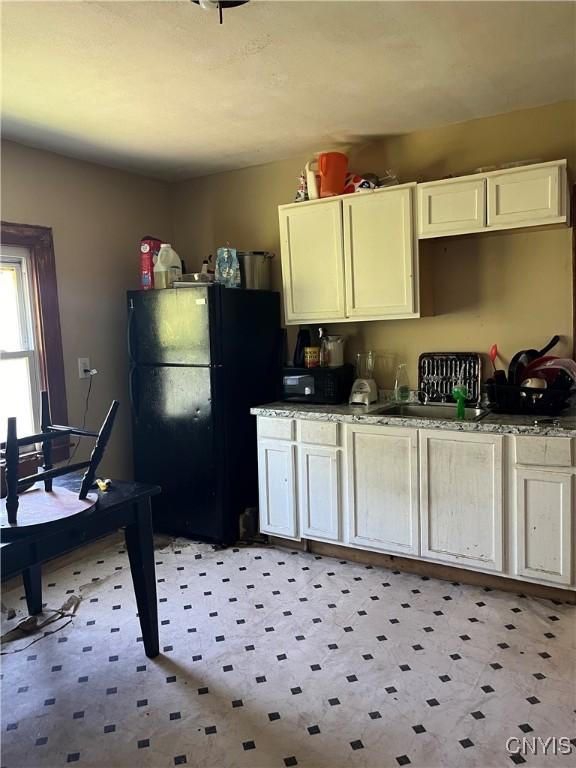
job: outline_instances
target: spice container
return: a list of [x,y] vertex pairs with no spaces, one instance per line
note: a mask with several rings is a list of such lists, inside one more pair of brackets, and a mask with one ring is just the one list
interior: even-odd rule
[[307,368],[314,368],[320,365],[320,347],[316,347],[308,346],[304,348],[304,366]]

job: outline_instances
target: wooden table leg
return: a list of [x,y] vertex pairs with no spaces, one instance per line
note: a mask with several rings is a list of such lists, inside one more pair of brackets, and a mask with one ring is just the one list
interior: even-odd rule
[[30,567],[22,572],[26,601],[29,615],[35,615],[42,612],[42,594],[41,565],[37,564]]
[[125,536],[143,639],[146,655],[151,659],[159,654],[159,640],[156,583],[150,498],[136,503],[137,521],[125,528]]

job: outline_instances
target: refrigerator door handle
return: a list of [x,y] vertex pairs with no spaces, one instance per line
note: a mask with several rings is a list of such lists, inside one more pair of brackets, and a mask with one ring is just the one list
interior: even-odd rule
[[134,418],[137,419],[139,418],[139,403],[137,398],[134,393],[134,380],[136,376],[136,372],[137,370],[136,366],[131,366],[129,373],[129,395],[131,412]]
[[133,299],[130,299],[129,302],[128,312],[127,335],[127,344],[129,361],[134,362],[133,346],[132,341],[132,333],[134,318],[135,310],[134,306]]

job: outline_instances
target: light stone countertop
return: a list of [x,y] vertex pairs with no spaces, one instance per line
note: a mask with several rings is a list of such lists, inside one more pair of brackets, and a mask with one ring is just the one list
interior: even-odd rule
[[[374,413],[386,407],[387,402],[377,402],[370,406],[330,405],[316,405],[304,403],[282,402],[275,402],[250,409],[252,415],[280,418],[290,418],[330,422],[362,423],[376,425],[384,425],[422,429],[436,429],[466,432],[479,432],[484,433],[570,437],[576,437],[576,409],[565,410],[562,415],[556,417],[495,414],[489,412],[478,421],[458,421],[450,419],[437,419],[406,417],[388,415],[384,412]],[[544,423],[534,426],[535,418]],[[553,419],[559,423],[553,424]]]

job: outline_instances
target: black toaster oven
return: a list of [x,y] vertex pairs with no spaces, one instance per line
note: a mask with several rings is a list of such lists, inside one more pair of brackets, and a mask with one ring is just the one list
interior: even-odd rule
[[354,366],[350,364],[345,364],[337,367],[324,367],[308,368],[286,367],[282,370],[282,399],[286,401],[321,404],[340,404],[348,401],[354,377]]

